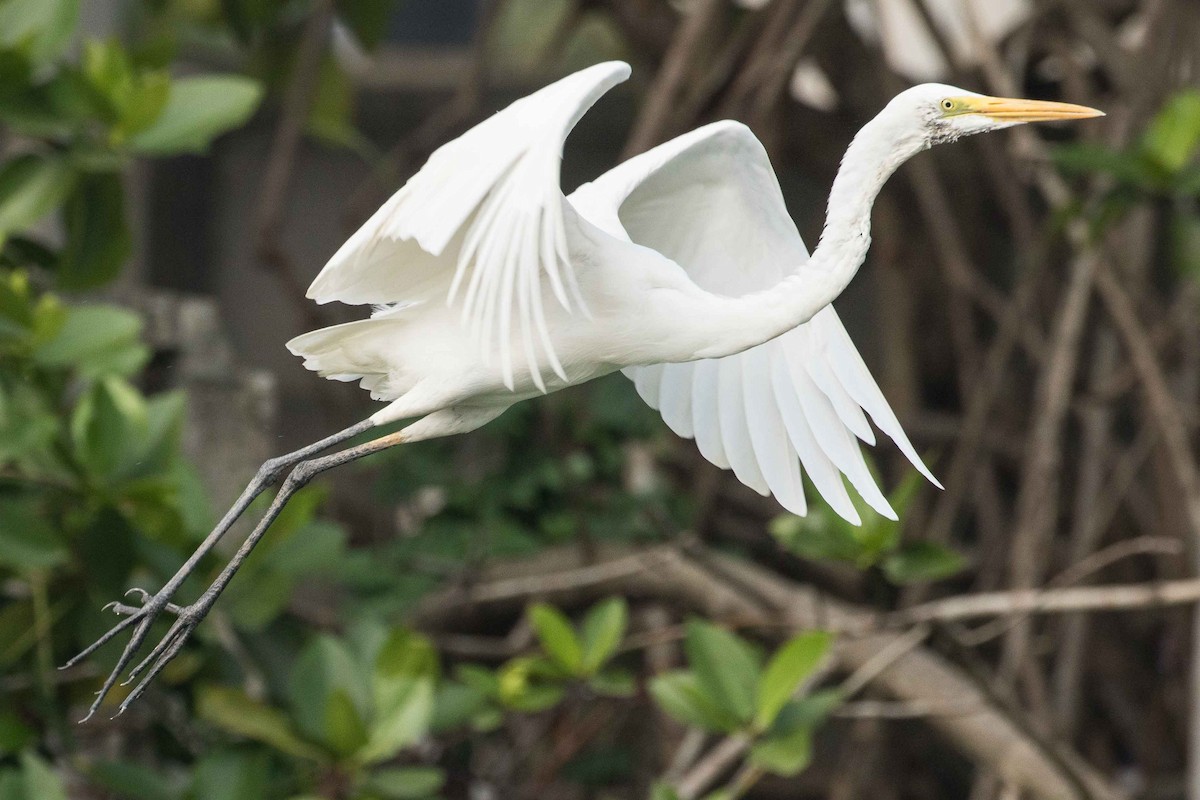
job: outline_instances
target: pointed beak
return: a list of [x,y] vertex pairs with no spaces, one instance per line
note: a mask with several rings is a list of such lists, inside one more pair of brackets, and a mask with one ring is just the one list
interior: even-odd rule
[[1019,123],[1083,119],[1104,116],[1104,112],[1085,106],[1059,102],[990,97],[965,98],[963,113],[973,113],[1001,121]]

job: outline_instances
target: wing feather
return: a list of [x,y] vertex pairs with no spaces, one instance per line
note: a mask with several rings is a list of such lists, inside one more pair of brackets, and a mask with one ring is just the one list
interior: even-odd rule
[[770,489],[763,475],[753,441],[750,436],[743,392],[742,375],[743,358],[717,359],[718,381],[718,411],[721,435],[724,451],[735,474],[741,482],[763,495],[770,494]]
[[569,255],[567,215],[575,214],[560,189],[561,153],[566,136],[591,105],[611,87],[629,77],[629,65],[611,61],[582,70],[516,102],[433,153],[425,165],[338,250],[312,284],[307,295],[319,303],[384,304],[440,300],[460,307],[462,318],[486,358],[495,361],[508,388],[514,387],[519,355],[539,389],[546,389],[538,363],[545,363],[565,381],[566,375],[548,332],[542,286],[569,312],[588,314]]
[[[910,443],[831,306],[791,332],[734,356],[685,363],[638,366],[624,369],[648,404],[659,410],[669,427],[683,437],[694,437],[703,456],[760,493],[774,495],[786,509],[802,515],[806,510],[800,467],[836,513],[857,525],[861,520],[845,481],[878,513],[893,519],[897,516],[868,468],[857,440],[876,442],[869,419],[890,438],[921,473],[937,484]],[[767,288],[802,265],[808,254],[784,206],[782,195],[761,145],[743,125],[725,122],[707,126],[626,162],[580,191],[598,223],[609,232],[653,248],[680,264],[697,284],[711,291],[734,295]]]
[[[718,382],[719,370],[717,361],[709,359],[691,363],[693,427],[698,448],[703,456],[712,463],[722,469],[730,469],[730,461],[725,452],[718,409]],[[628,376],[636,376],[643,369],[652,369],[654,366],[632,368],[622,371]],[[687,378],[681,376],[681,382]]]
[[755,456],[764,479],[771,492],[786,509],[803,515],[807,509],[797,459],[797,453],[789,439],[780,407],[776,400],[771,378],[771,358],[776,348],[768,347],[749,350],[742,359],[743,375],[744,412]]
[[839,473],[825,451],[820,446],[813,432],[812,423],[806,415],[795,390],[788,364],[788,357],[781,346],[772,351],[772,378],[775,391],[775,397],[793,447],[804,465],[815,488],[837,513],[853,524],[861,524],[861,519],[846,490]]
[[678,435],[685,438],[693,438],[694,434],[692,420],[691,366],[686,364],[664,364],[657,407],[667,425]]

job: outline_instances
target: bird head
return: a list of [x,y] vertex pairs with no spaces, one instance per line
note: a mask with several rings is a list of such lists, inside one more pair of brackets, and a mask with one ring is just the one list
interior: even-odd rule
[[1103,112],[1085,106],[1058,102],[995,97],[983,95],[945,84],[922,84],[901,92],[889,103],[887,114],[894,117],[896,122],[914,131],[919,131],[925,146],[953,141],[965,136],[1032,122],[1075,120],[1103,116]]

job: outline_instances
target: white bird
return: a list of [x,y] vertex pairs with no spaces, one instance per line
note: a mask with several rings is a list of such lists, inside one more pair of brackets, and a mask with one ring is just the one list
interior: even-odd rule
[[[866,468],[856,440],[875,442],[868,416],[930,481],[937,482],[919,459],[831,306],[856,273],[869,247],[871,205],[887,178],[905,160],[933,144],[1029,121],[1089,118],[1101,112],[1071,104],[995,98],[932,83],[903,91],[853,138],[833,185],[820,244],[810,257],[789,215],[766,152],[748,128],[731,120],[708,125],[629,160],[566,197],[558,184],[563,140],[589,107],[630,73],[629,65],[613,61],[582,70],[516,102],[443,147],[337,251],[309,288],[310,299],[374,306],[371,318],[306,333],[287,344],[310,368],[331,379],[358,382],[386,405],[365,421],[307,447],[267,462],[221,522],[171,580],[155,595],[139,589],[140,605],[111,604],[125,619],[66,665],[76,663],[131,625],[132,637],[89,712],[89,718],[147,638],[151,623],[164,609],[177,617],[169,631],[128,676],[142,679],[119,706],[123,712],[181,647],[291,495],[317,473],[388,447],[475,430],[517,402],[621,370],[678,435],[694,439],[704,457],[799,515],[806,511],[801,468],[834,510],[852,522],[859,521],[842,477],[880,514],[896,517]],[[181,607],[169,601],[189,573],[254,499],[287,471],[287,476],[266,514],[219,576],[195,603]],[[313,455],[367,431],[405,419],[415,420],[399,431],[321,458]]]

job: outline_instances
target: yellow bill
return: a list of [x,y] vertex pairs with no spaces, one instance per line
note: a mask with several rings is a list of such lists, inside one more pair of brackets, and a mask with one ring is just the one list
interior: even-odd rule
[[1083,119],[1104,116],[1104,112],[1085,106],[1062,102],[977,96],[950,98],[943,102],[943,107],[947,117],[968,114],[976,114],[995,119],[1010,122],[1032,122]]

